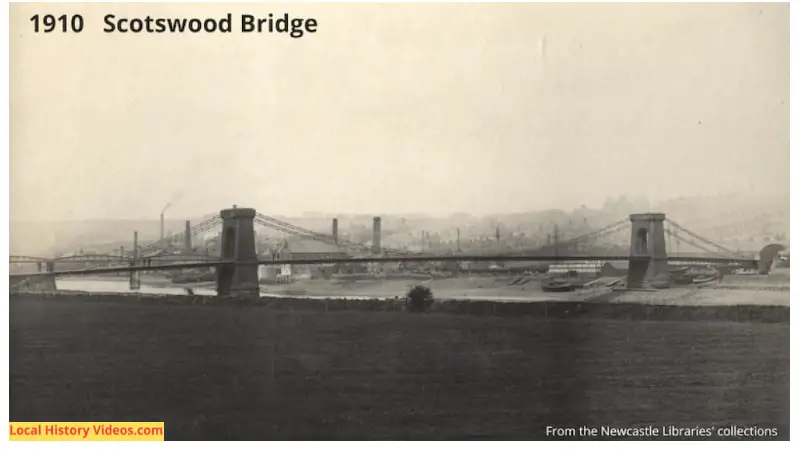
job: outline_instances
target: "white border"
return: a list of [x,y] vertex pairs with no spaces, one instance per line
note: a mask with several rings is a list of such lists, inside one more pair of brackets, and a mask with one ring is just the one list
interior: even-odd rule
[[[388,448],[406,445],[402,442],[360,442],[314,443],[285,443],[276,442],[267,444],[272,448],[279,448],[322,446],[344,449],[357,448]],[[421,449],[441,450],[443,448],[473,448],[500,445],[509,448],[530,449],[531,444],[522,442],[488,443],[423,443],[411,443]],[[7,5],[0,24],[0,29],[5,30],[1,34],[3,42],[2,48],[4,62],[7,68],[3,73],[5,80],[3,87],[4,100],[9,104],[9,82],[8,78],[9,56],[9,5]],[[633,445],[684,446],[695,446],[700,445],[717,447],[725,444],[718,442],[665,443],[661,442],[643,444],[628,442],[594,442],[593,445],[610,448]],[[2,200],[5,204],[5,210],[9,212],[9,169],[8,164],[9,140],[5,139],[2,144],[7,154],[2,163],[4,167],[2,173],[5,178],[2,186],[4,193]],[[8,345],[0,346],[2,350],[4,367],[2,371],[3,385],[8,387]],[[26,443],[26,448],[37,448],[48,445],[71,446],[84,445],[80,443]],[[546,442],[535,444],[547,447],[572,447],[586,444],[573,442],[567,443]],[[796,35],[791,33],[791,62],[796,61],[799,50]],[[8,422],[8,388],[2,391],[2,413]],[[2,310],[3,336],[8,336],[8,310],[7,305]],[[791,8],[791,28],[798,30],[800,25],[797,12]],[[252,443],[226,443],[225,446],[239,446],[259,448],[266,444]],[[187,444],[199,448],[216,448],[219,444],[198,442]],[[799,227],[794,207],[791,210],[792,233]],[[7,137],[9,133],[9,110],[7,106],[3,112],[5,116],[4,125]],[[791,338],[792,362],[797,348],[796,333]],[[795,388],[791,393],[792,412],[794,414],[797,395]],[[5,238],[2,243],[3,254],[7,255],[9,251],[9,240]],[[795,99],[797,90],[792,76],[791,83],[791,100]],[[148,443],[111,444],[114,445],[124,445],[132,447],[143,447]],[[1,292],[8,292],[7,279],[3,276]],[[737,443],[748,448],[756,448],[761,443]],[[792,201],[797,187],[793,177],[791,181]],[[796,173],[795,158],[791,158],[791,173]],[[791,434],[798,437],[798,427],[791,425]],[[8,272],[8,260],[3,256],[2,263],[7,274]],[[798,376],[793,363],[791,372],[793,381]],[[4,223],[6,237],[9,234],[8,221]],[[323,0],[316,3],[336,3],[337,2]],[[179,0],[174,3],[193,3],[185,0]],[[793,139],[790,144],[791,150],[796,148]],[[795,283],[793,279],[791,292],[795,292]],[[348,3],[370,3],[356,0]],[[796,321],[796,315],[792,313],[792,322]],[[793,132],[795,122],[790,120]],[[302,1],[296,3],[315,3],[309,1]],[[168,442],[166,445],[183,445]],[[86,2],[90,3],[112,3],[110,2]],[[391,1],[385,3],[407,3]],[[715,3],[725,3],[720,1],[711,1]],[[53,3],[65,3],[60,0]],[[158,3],[157,2],[143,2],[138,3]],[[23,445],[16,443],[11,443],[11,445]],[[214,3],[212,2],[195,2],[199,3]],[[796,296],[791,294],[792,300]]]

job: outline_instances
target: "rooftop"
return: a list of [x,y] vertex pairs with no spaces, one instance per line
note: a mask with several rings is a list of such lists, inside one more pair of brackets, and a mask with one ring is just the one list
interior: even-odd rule
[[288,250],[290,253],[299,254],[307,253],[330,254],[344,254],[345,252],[335,244],[315,240],[307,238],[294,237],[285,239],[285,242],[284,248]]

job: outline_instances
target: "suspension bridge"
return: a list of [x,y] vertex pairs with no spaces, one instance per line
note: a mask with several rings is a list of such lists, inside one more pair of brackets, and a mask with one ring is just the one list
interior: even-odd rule
[[[10,275],[13,287],[15,281],[48,277],[169,270],[215,268],[218,295],[258,294],[258,265],[266,266],[379,263],[432,262],[506,262],[629,261],[628,287],[641,287],[669,276],[669,265],[715,265],[764,271],[772,263],[762,250],[761,259],[726,248],[689,230],[659,213],[634,214],[602,228],[559,242],[535,248],[496,252],[463,252],[429,253],[382,247],[380,243],[380,218],[375,218],[373,225],[373,240],[370,245],[339,238],[335,218],[331,235],[306,229],[257,212],[252,209],[233,206],[192,226],[188,221],[183,232],[143,246],[139,245],[134,231],[134,249],[131,254],[103,255],[79,255],[57,258],[11,255],[9,263],[19,265],[36,265],[36,270]],[[332,244],[344,250],[346,256],[303,259],[259,258],[256,253],[255,226],[265,227],[290,235]],[[630,231],[630,249],[627,255],[601,254],[587,249],[597,242],[626,231]],[[219,255],[199,253],[192,250],[191,243],[201,234],[219,232]],[[667,255],[667,242],[671,239],[704,251],[704,256]],[[184,251],[181,255],[159,252],[169,245],[184,242]],[[58,266],[75,262],[89,263],[91,267],[58,270]]]

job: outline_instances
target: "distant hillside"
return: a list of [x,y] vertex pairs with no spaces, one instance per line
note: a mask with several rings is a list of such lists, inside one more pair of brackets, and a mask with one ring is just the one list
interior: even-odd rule
[[[679,198],[651,205],[640,199],[619,198],[607,200],[602,208],[578,208],[572,211],[552,210],[478,217],[465,213],[436,217],[417,214],[397,215],[382,215],[383,246],[416,249],[455,249],[459,242],[463,248],[499,246],[512,248],[545,245],[558,227],[559,238],[563,240],[606,226],[637,212],[653,211],[664,212],[672,220],[695,232],[720,244],[744,251],[755,251],[771,242],[789,243],[789,196],[772,196],[729,195],[714,197]],[[144,244],[155,241],[159,235],[159,220],[105,220],[58,222],[17,222],[11,221],[11,254],[47,255],[57,252],[69,252],[103,243],[110,252],[121,246],[131,247],[134,229],[138,231],[140,242]],[[338,215],[340,236],[354,241],[369,242],[372,235],[372,215]],[[300,227],[330,234],[332,214],[310,213],[300,217],[275,217]],[[184,230],[184,220],[167,220],[165,226],[167,234]],[[615,243],[626,246],[629,237],[622,232]],[[279,231],[261,231],[263,235],[281,236]],[[691,248],[681,247],[681,251],[698,251]],[[198,223],[203,218],[191,218],[192,223]],[[497,242],[497,230],[501,238]]]
[[[70,252],[102,244],[110,251],[118,249],[120,245],[132,248],[134,231],[138,231],[140,243],[147,243],[157,240],[160,234],[160,222],[156,220],[92,220],[86,221],[24,222],[10,222],[10,250],[12,254],[25,255],[51,255],[55,253]],[[184,221],[173,221],[165,221],[165,231],[169,233],[181,231],[185,228]]]

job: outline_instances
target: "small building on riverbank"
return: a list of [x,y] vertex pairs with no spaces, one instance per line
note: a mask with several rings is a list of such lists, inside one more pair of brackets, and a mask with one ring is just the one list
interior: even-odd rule
[[[284,240],[267,252],[266,259],[293,261],[327,260],[347,258],[346,252],[336,244],[304,237],[291,237]],[[263,266],[259,271],[259,278],[263,281],[269,282],[271,280],[281,284],[301,279],[324,278],[333,270],[333,264],[320,263],[316,264],[301,264],[295,265],[289,264],[281,266]]]

